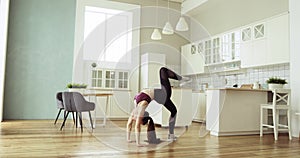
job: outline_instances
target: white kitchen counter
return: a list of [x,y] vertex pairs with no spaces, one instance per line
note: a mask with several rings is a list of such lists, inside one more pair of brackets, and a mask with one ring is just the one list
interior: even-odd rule
[[206,125],[206,129],[209,130],[211,135],[219,136],[226,135],[236,135],[255,134],[259,134],[260,114],[260,104],[267,103],[268,95],[268,90],[260,90],[233,88],[224,88],[220,89],[207,89],[206,94],[207,94]]

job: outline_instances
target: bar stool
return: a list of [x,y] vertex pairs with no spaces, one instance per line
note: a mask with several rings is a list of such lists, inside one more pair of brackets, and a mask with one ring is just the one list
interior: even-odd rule
[[[261,104],[260,115],[260,135],[262,138],[263,134],[263,127],[272,128],[274,129],[274,137],[276,141],[278,138],[278,131],[288,131],[290,141],[292,138],[291,132],[290,117],[290,99],[291,93],[290,89],[274,89],[273,91],[272,89],[273,97],[272,102],[267,104]],[[264,110],[268,109],[266,110],[272,110],[272,114],[273,124],[271,125],[267,123],[264,123]],[[287,119],[287,124],[283,124],[279,123],[279,110],[286,111]]]

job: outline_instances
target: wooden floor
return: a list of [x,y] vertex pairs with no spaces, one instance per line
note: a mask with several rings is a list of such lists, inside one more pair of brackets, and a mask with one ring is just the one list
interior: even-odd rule
[[[299,157],[300,153],[300,142],[298,138],[289,141],[287,135],[279,135],[279,140],[275,142],[272,135],[265,135],[261,139],[259,135],[243,136],[232,136],[220,137],[210,136],[205,130],[205,126],[199,123],[194,123],[188,128],[176,128],[175,132],[181,136],[174,143],[164,142],[158,145],[150,145],[146,147],[138,148],[132,143],[125,142],[125,128],[126,121],[109,121],[106,127],[97,127],[93,131],[88,127],[84,128],[83,134],[80,129],[76,129],[70,121],[62,131],[59,130],[61,120],[57,125],[53,125],[53,120],[23,120],[21,121],[7,121],[0,123],[0,157],[91,157],[128,157],[132,158],[137,157],[226,157],[230,158],[241,157]],[[164,140],[168,130],[164,128],[156,127],[158,136]],[[145,131],[145,127],[141,130]]]

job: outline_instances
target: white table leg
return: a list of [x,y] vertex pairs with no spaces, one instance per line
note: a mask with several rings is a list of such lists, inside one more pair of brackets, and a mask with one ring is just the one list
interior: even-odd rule
[[93,127],[91,127],[95,129],[96,127],[96,113],[97,109],[96,111],[97,103],[97,98],[95,94],[94,98],[95,96],[94,100],[95,98],[95,105],[94,114]]
[[103,123],[105,127],[106,124],[106,117],[107,111],[109,100],[109,96],[107,96],[106,99],[106,103],[104,113],[104,118]]

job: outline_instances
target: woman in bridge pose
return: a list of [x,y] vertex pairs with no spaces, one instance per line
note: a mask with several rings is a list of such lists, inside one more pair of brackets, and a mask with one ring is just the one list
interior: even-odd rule
[[128,142],[132,142],[130,138],[130,136],[132,128],[133,121],[135,121],[135,130],[136,142],[137,146],[144,146],[144,145],[140,143],[140,136],[142,120],[144,115],[145,110],[151,101],[154,100],[160,104],[163,104],[166,109],[171,112],[169,119],[169,128],[168,141],[172,141],[176,140],[174,133],[174,129],[175,127],[177,110],[176,107],[170,98],[172,94],[172,90],[171,85],[169,79],[172,79],[182,81],[181,85],[190,82],[189,78],[180,76],[171,70],[165,67],[162,67],[159,72],[160,76],[160,80],[161,88],[157,89],[145,89],[143,90],[134,97],[134,101],[136,106],[128,120],[127,125],[127,140]]

